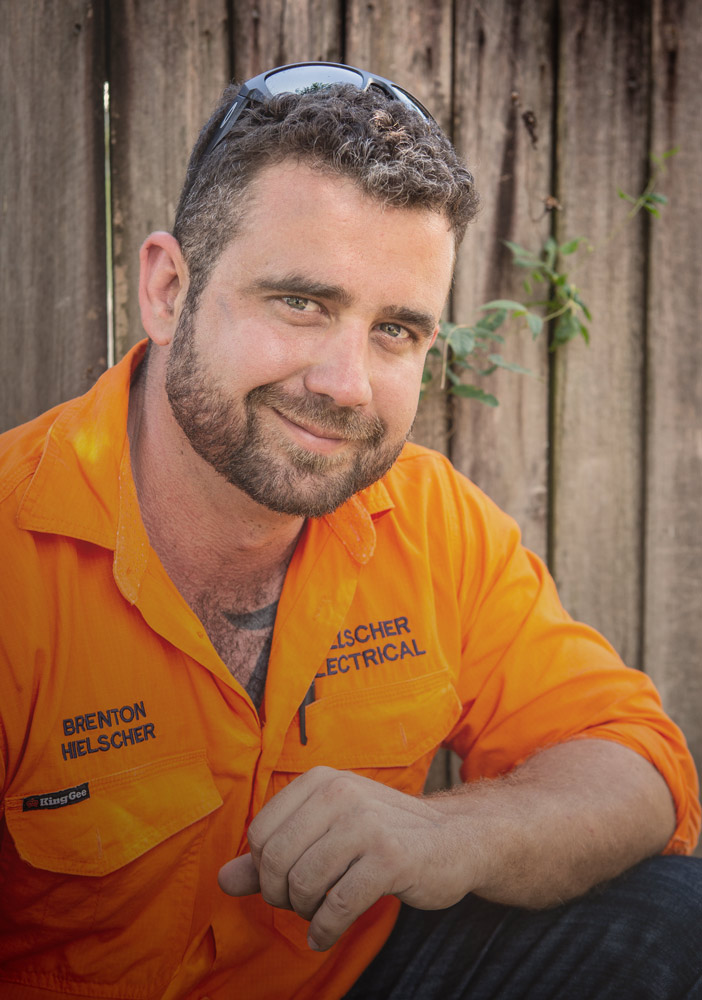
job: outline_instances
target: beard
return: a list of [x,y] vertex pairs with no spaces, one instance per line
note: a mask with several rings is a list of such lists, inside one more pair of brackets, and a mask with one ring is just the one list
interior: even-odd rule
[[[310,394],[301,397],[290,394],[277,383],[264,384],[249,391],[241,404],[230,398],[204,369],[194,341],[194,314],[186,301],[167,361],[165,388],[173,414],[195,452],[232,485],[263,506],[277,513],[305,517],[319,517],[332,512],[355,494],[383,477],[400,453],[411,428],[400,439],[388,440],[386,424],[379,417],[361,414],[352,408],[338,406],[326,396]],[[271,433],[263,414],[272,408],[289,420],[347,440],[349,445],[328,456],[302,447],[283,434]]]

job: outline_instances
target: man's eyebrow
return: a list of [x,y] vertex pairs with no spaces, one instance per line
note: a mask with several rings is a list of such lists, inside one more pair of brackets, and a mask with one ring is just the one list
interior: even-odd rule
[[428,338],[432,337],[437,324],[437,319],[430,313],[404,306],[388,305],[381,310],[381,319],[400,323],[416,329],[424,336]]
[[248,291],[268,291],[287,292],[301,297],[320,298],[330,300],[345,306],[352,304],[353,296],[341,286],[320,282],[301,274],[288,273],[283,275],[259,278],[250,285]]

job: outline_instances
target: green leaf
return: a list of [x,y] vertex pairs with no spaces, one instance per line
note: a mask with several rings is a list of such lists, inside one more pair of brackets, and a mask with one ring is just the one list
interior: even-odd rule
[[659,210],[649,204],[645,203],[642,207],[653,216],[660,219],[660,214]]
[[533,287],[530,281],[527,278],[523,283],[523,287],[525,292],[527,296],[531,296],[533,292]]
[[578,237],[560,246],[559,251],[562,255],[567,255],[571,254],[577,250],[579,245],[583,240],[584,238]]
[[584,340],[588,346],[590,342],[589,330],[581,321],[580,326],[580,333]]
[[664,161],[669,158],[676,155],[680,152],[680,146],[676,146],[665,152],[661,155],[660,159]]
[[452,350],[457,356],[466,356],[472,353],[475,349],[476,342],[474,333],[472,329],[467,327],[457,327],[452,333],[449,338],[449,343]]
[[553,337],[555,346],[561,346],[580,334],[581,334],[581,325],[572,312],[569,311],[557,319],[554,329]]
[[543,328],[543,319],[538,315],[529,311],[526,315],[526,320],[530,330],[534,338],[538,337],[541,333]]
[[513,256],[513,265],[529,269],[541,266],[540,257],[534,254],[525,248],[506,240],[500,241],[510,250]]
[[497,367],[519,374],[532,375],[531,371],[515,363],[509,362],[503,358],[498,354],[489,354],[489,360]]
[[577,292],[573,292],[572,298],[577,304],[581,309],[588,320],[591,320],[592,318],[591,314],[588,308]]
[[483,341],[493,341],[501,343],[505,343],[505,338],[501,335],[476,325],[476,339]]
[[558,249],[557,243],[553,237],[549,236],[545,241],[543,250],[544,254],[544,262],[547,268],[552,269],[553,267]]
[[648,202],[654,202],[658,204],[664,205],[668,203],[668,198],[664,195],[655,192],[651,192],[647,197]]
[[432,372],[428,368],[424,368],[422,375],[422,384],[425,385],[431,381],[433,377]]
[[503,309],[498,309],[490,314],[482,316],[475,325],[475,331],[477,336],[479,331],[492,331],[496,329],[504,323],[507,317],[507,310]]
[[633,197],[625,193],[625,192],[618,188],[617,193],[620,199],[625,200],[633,204],[636,204],[636,199]]
[[502,240],[502,243],[516,256],[527,258],[531,258],[535,263],[539,259],[527,249],[513,242],[506,240]]
[[520,245],[508,240],[504,239],[502,243],[515,253],[523,255],[528,255],[529,251],[525,248]]
[[460,385],[451,390],[453,394],[463,398],[468,398],[475,399],[493,407],[498,406],[498,401],[495,396],[486,392],[479,387],[468,385]]
[[496,299],[484,304],[479,307],[482,310],[498,309],[510,311],[517,311],[524,314],[528,311],[523,304],[513,300],[503,299]]
[[[464,358],[454,358],[452,361],[451,368],[447,369],[449,371],[454,368],[460,372],[469,371],[475,371],[476,369],[474,365],[470,363]],[[458,382],[462,381],[460,375],[458,375],[454,381]]]

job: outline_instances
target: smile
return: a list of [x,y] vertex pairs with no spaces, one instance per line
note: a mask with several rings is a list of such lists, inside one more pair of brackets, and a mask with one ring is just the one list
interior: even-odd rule
[[302,425],[285,416],[277,410],[271,410],[283,425],[285,429],[294,439],[296,443],[309,450],[313,450],[321,454],[334,454],[349,444],[349,439],[339,434],[308,425]]

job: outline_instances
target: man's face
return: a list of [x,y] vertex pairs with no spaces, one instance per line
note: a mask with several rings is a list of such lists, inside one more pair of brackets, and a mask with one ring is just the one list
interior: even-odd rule
[[167,360],[166,391],[174,414],[194,450],[230,483],[272,511],[304,517],[325,515],[387,472],[403,446],[415,417],[423,366],[449,287],[453,264],[453,238],[444,215],[417,209],[384,208],[347,180],[331,176],[307,165],[288,162],[264,169],[251,184],[245,218],[239,232],[215,266],[194,314],[186,301]]

